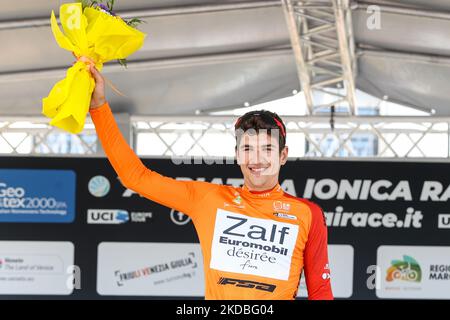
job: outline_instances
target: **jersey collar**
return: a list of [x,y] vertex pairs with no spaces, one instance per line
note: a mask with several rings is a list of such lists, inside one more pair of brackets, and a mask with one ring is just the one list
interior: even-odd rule
[[243,194],[246,196],[253,198],[272,198],[276,197],[281,196],[285,193],[278,182],[272,189],[261,191],[250,191],[246,185],[244,184],[241,189]]

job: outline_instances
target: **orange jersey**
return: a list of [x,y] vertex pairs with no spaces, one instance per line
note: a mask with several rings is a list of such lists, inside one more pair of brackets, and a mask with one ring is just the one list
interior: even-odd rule
[[118,128],[108,103],[90,111],[99,138],[110,162],[120,178],[123,185],[151,200],[184,213],[191,217],[199,238],[204,260],[205,286],[205,299],[292,299],[296,297],[302,270],[304,269],[309,299],[333,299],[330,282],[330,271],[328,265],[327,242],[327,230],[322,210],[315,204],[306,200],[294,197],[284,192],[279,184],[271,190],[260,192],[253,192],[244,187],[236,187],[197,181],[180,181],[159,174],[147,168],[128,145]]

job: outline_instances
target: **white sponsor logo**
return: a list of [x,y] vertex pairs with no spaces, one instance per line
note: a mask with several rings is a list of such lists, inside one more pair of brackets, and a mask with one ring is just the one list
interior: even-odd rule
[[267,219],[254,218],[220,209],[217,212],[212,247],[210,267],[213,269],[244,274],[249,274],[283,280],[287,280],[289,276],[292,256],[296,241],[299,226]]
[[322,275],[322,279],[325,280],[332,278],[331,277],[330,273],[326,272],[325,271]]
[[64,201],[59,201],[53,197],[28,197],[25,189],[21,187],[9,187],[6,183],[0,182],[0,213],[7,214],[17,214],[21,213],[26,214],[40,213],[45,214],[66,215],[68,204]]
[[332,227],[347,227],[349,226],[359,228],[368,228],[366,227],[377,228],[381,227],[388,228],[416,228],[418,229],[422,227],[422,223],[423,215],[421,211],[418,211],[411,207],[407,208],[403,220],[396,213],[387,213],[383,214],[378,212],[346,212],[342,206],[338,206],[333,213],[328,211],[324,212],[327,226]]
[[377,264],[380,268],[380,272],[377,272],[377,280],[376,295],[381,298],[422,299],[450,299],[450,247],[440,246],[380,246],[377,251]]
[[280,218],[283,218],[293,220],[297,220],[297,217],[295,215],[291,215],[283,213],[279,213],[278,212],[274,213],[274,215]]
[[450,200],[450,186],[449,184],[445,190],[444,191],[444,187],[441,182],[435,181],[425,181],[423,187],[422,192],[420,197],[420,201],[428,201],[445,202]]
[[133,222],[144,223],[146,222],[153,217],[153,213],[151,212],[131,212],[131,221]]
[[322,279],[324,280],[331,279],[331,275],[330,270],[328,262],[324,267],[323,270],[324,268],[324,273],[322,275]]
[[288,212],[290,209],[290,204],[288,203],[284,203],[280,201],[274,201],[273,203],[273,207],[275,211],[283,210],[284,211]]
[[102,242],[98,248],[97,283],[97,292],[101,295],[151,296],[184,296],[199,297],[204,296],[204,279],[201,249],[199,244],[173,243],[128,243]]
[[170,217],[173,223],[177,225],[184,225],[188,224],[191,220],[191,218],[185,214],[176,210],[172,209],[170,213]]
[[[133,212],[132,211],[130,215],[126,210],[114,209],[89,209],[88,211],[87,220],[88,224],[121,224],[126,223],[129,221],[139,223],[144,223],[151,219],[153,215],[152,212]],[[131,220],[129,219],[131,215]]]
[[110,189],[110,183],[109,181],[106,177],[99,175],[91,178],[88,184],[88,189],[91,194],[92,195],[96,197],[103,197],[107,195],[109,193]]
[[359,180],[357,179],[351,182],[345,179],[340,180],[339,183],[332,179],[322,179],[318,181],[314,179],[308,179],[305,187],[304,198],[308,198],[316,197],[319,199],[328,200],[334,198],[340,200],[346,199],[347,198],[353,200],[368,200],[369,198],[379,201],[395,201],[399,199],[403,199],[411,202],[412,198],[410,187],[408,181],[401,181],[395,185],[391,182],[387,180],[379,180],[375,181],[369,180]]
[[450,214],[439,214],[438,217],[438,228],[443,229],[450,229]]
[[68,281],[74,274],[66,272],[74,263],[74,245],[70,242],[42,242],[20,241],[0,241],[0,294],[7,295],[70,295],[74,288],[68,285]]
[[[307,179],[306,185],[304,190],[303,197],[308,199],[314,197],[324,200],[336,199],[341,200],[347,199],[352,200],[365,200],[372,199],[378,201],[395,201],[399,200],[412,201],[413,197],[409,181],[403,180],[395,183],[385,179],[376,180],[360,179],[351,180],[343,179],[336,181],[332,179]],[[446,202],[450,200],[450,185],[444,186],[441,182],[435,181],[424,181],[420,195],[420,201]],[[419,193],[414,196],[419,197]]]
[[[134,281],[141,278],[146,277],[151,277],[159,273],[174,271],[178,269],[186,270],[197,269],[198,267],[196,256],[194,252],[190,252],[185,255],[178,257],[172,260],[164,261],[154,265],[149,265],[138,268],[127,270],[116,270],[115,273],[117,286],[122,286],[127,285],[130,281]],[[155,284],[160,284],[164,281],[159,281]]]
[[89,209],[88,211],[87,220],[88,224],[120,224],[125,223],[129,221],[129,216],[128,212],[124,210],[110,209]]

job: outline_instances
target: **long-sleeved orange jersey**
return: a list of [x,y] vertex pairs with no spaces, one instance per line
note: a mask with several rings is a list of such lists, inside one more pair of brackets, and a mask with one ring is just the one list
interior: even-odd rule
[[147,168],[140,160],[128,145],[119,130],[108,103],[90,111],[99,138],[110,162],[124,185],[151,200],[184,213],[191,217],[197,231],[203,253],[205,280],[205,299],[292,299],[296,297],[302,268],[304,268],[309,299],[333,299],[330,282],[327,248],[327,230],[322,210],[315,204],[306,200],[294,197],[284,192],[279,184],[266,192],[253,192],[247,189],[245,185],[241,188],[198,181],[179,181],[172,178],[163,176]]

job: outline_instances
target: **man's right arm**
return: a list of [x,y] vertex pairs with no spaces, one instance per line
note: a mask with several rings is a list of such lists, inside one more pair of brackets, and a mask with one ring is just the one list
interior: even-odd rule
[[197,202],[201,200],[206,194],[217,186],[206,182],[188,181],[181,181],[168,177],[163,176],[158,173],[147,168],[129,146],[120,131],[118,127],[108,103],[105,101],[103,91],[103,79],[97,70],[91,70],[99,90],[94,91],[90,109],[90,113],[103,148],[111,164],[118,175],[123,185],[130,189],[151,200],[184,213],[192,216],[191,210]]

